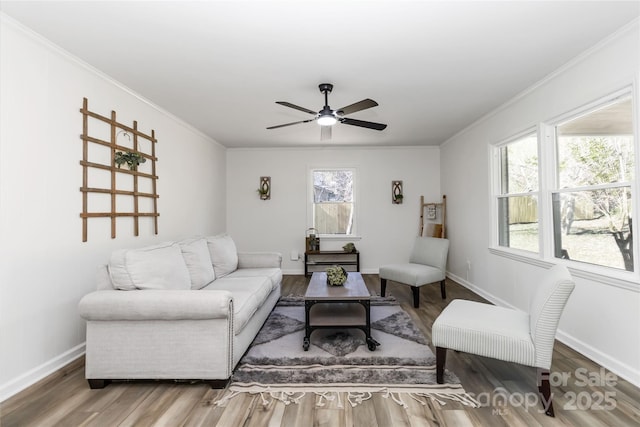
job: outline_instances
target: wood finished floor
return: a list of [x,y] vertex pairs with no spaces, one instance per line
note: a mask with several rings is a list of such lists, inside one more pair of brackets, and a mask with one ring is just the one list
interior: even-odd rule
[[[78,360],[26,390],[0,404],[0,426],[102,426],[268,426],[394,427],[410,426],[640,426],[640,390],[621,378],[615,386],[592,383],[601,379],[600,366],[564,345],[556,341],[552,372],[570,374],[571,378],[564,384],[552,386],[556,418],[544,416],[538,403],[528,408],[521,400],[537,396],[535,368],[449,351],[447,365],[460,379],[466,391],[476,396],[484,405],[479,408],[469,408],[454,402],[448,402],[443,406],[430,403],[425,406],[411,401],[407,410],[379,394],[358,406],[339,408],[334,401],[323,407],[316,406],[316,397],[310,393],[298,404],[285,405],[279,402],[263,406],[259,397],[241,396],[234,398],[223,408],[212,404],[221,393],[201,383],[147,382],[128,382],[112,384],[101,390],[90,390],[85,380],[83,359]],[[455,298],[483,301],[480,297],[455,282],[447,280],[447,301],[441,300],[439,286],[422,287],[420,309],[413,309],[410,288],[390,281],[387,293],[395,296],[430,340],[432,322],[445,306]],[[284,276],[282,295],[303,295],[308,281],[302,276]],[[378,275],[363,275],[372,294],[379,294]],[[511,404],[503,405],[499,395],[509,396]],[[592,381],[584,381],[585,376],[590,374]]]

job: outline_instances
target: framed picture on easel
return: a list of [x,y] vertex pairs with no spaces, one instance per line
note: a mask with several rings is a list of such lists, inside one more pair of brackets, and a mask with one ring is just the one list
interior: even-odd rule
[[436,205],[434,204],[432,205],[428,205],[427,208],[427,216],[426,214],[427,219],[431,220],[435,220],[436,218]]
[[418,233],[418,236],[446,238],[446,230],[445,226],[446,216],[446,196],[443,194],[441,202],[425,202],[424,196],[420,196],[420,221]]

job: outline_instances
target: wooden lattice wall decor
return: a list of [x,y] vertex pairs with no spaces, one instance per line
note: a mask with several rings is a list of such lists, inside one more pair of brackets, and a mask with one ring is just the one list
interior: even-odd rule
[[[83,129],[81,137],[83,146],[81,163],[83,172],[81,192],[82,192],[82,241],[86,243],[88,236],[88,218],[110,218],[111,238],[116,238],[116,218],[129,217],[133,218],[133,234],[138,237],[140,218],[148,217],[153,220],[154,233],[158,235],[157,185],[155,145],[157,142],[154,130],[148,135],[138,130],[137,120],[131,127],[116,121],[116,112],[112,110],[109,118],[88,110],[88,99],[84,97],[81,111],[83,118]],[[116,162],[116,158],[124,154],[124,157],[138,159],[131,168],[127,163]],[[106,197],[108,201],[100,199]],[[91,135],[89,130],[91,122]]]

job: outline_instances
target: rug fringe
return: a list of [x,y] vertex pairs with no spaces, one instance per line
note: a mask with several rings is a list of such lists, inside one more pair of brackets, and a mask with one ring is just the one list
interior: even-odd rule
[[219,399],[213,402],[217,406],[223,406],[227,404],[231,399],[243,393],[242,391],[228,391],[222,394],[224,395]]
[[366,400],[370,399],[373,395],[371,392],[348,392],[347,398],[352,407],[354,407],[360,404]]
[[[384,389],[376,391],[382,393],[382,397],[390,399],[397,404],[408,410],[409,406],[406,402],[407,398],[412,399],[424,406],[430,401],[438,404],[442,406],[446,405],[446,400],[457,402],[469,407],[476,408],[482,405],[470,395],[465,392],[459,393],[433,393],[394,391],[390,389]],[[233,398],[243,393],[247,393],[251,395],[259,395],[263,405],[267,406],[274,400],[278,400],[286,405],[299,404],[308,391],[290,391],[265,389],[266,390],[242,391],[229,391],[218,400],[214,402],[215,405],[222,406],[226,404]],[[372,399],[373,393],[368,391],[324,391],[309,391],[319,397],[316,403],[316,407],[323,407],[328,403],[337,400],[337,408],[343,408],[344,406],[340,394],[345,392],[347,401],[353,408],[367,400]]]
[[316,403],[316,407],[321,407],[325,406],[325,402],[322,400],[326,400],[328,402],[335,400],[336,400],[337,397],[339,402],[337,407],[342,407],[340,402],[339,395],[336,393],[328,391],[324,391],[326,392],[315,392],[316,395],[320,397]]
[[460,403],[466,406],[476,408],[481,406],[479,402],[470,395],[466,393],[410,393],[411,395],[415,395],[430,399],[433,401],[437,402],[441,405],[446,405],[446,402],[440,399],[452,400]]

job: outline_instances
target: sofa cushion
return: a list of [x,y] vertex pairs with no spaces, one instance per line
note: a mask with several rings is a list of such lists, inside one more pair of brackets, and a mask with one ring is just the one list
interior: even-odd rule
[[201,238],[186,240],[179,242],[183,257],[190,275],[191,283],[191,289],[200,289],[215,280],[215,274],[208,248],[206,239]]
[[237,269],[238,261],[237,249],[232,238],[226,234],[220,234],[222,235],[212,236],[207,238],[207,242],[216,278],[221,278],[229,274]]
[[272,290],[271,280],[267,277],[263,276],[234,278],[228,276],[223,278],[219,278],[207,286],[202,289],[202,291],[213,290],[224,290],[228,291],[232,294],[234,314],[234,334],[239,334],[249,322],[258,309],[267,299]]
[[178,244],[170,242],[137,249],[122,249],[113,252],[110,259],[109,272],[114,288],[122,290],[149,289],[190,289],[191,283],[187,267]]
[[227,276],[226,277],[232,278],[255,277],[267,277],[271,280],[272,289],[275,289],[282,281],[282,270],[279,268],[240,268],[235,271]]

